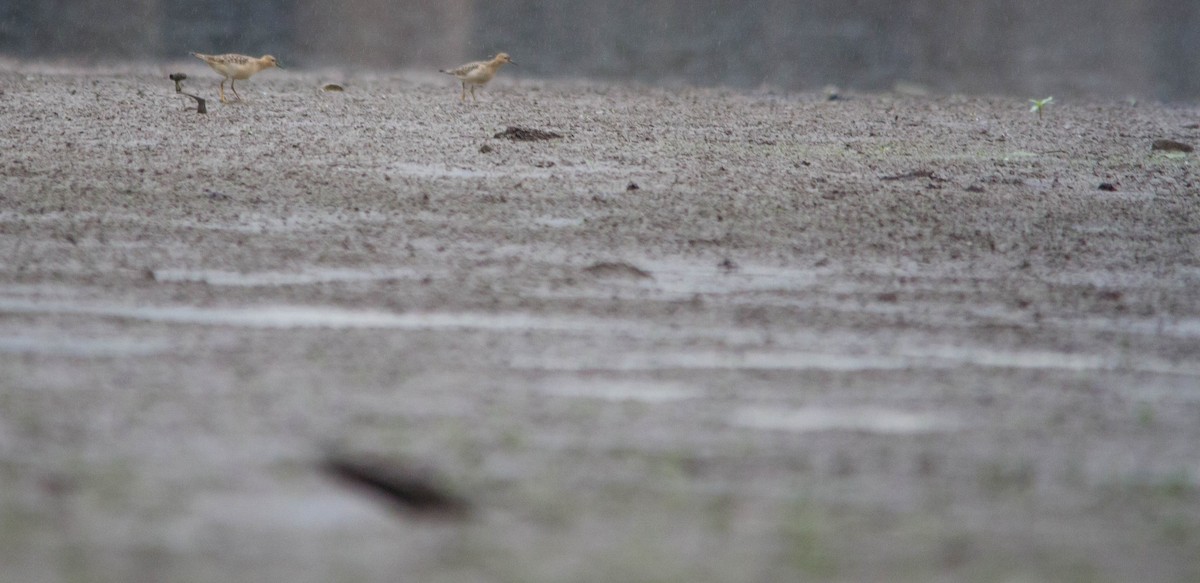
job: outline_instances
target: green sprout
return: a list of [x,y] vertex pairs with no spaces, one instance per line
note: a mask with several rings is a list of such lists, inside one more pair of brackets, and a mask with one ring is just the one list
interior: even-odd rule
[[1029,100],[1032,105],[1029,111],[1036,113],[1041,120],[1044,108],[1054,100],[1052,96],[1040,100],[1034,99]]

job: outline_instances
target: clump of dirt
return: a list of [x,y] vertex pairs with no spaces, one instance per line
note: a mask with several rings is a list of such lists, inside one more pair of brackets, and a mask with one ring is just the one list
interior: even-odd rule
[[1194,151],[1194,147],[1188,144],[1174,140],[1166,139],[1158,139],[1153,142],[1151,147],[1152,151],[1180,152],[1189,153]]
[[505,131],[496,133],[493,138],[504,138],[516,141],[538,141],[563,138],[563,136],[557,133],[538,129],[525,128],[514,126],[508,126]]
[[618,279],[648,279],[652,278],[650,273],[642,269],[625,262],[599,262],[583,269],[584,273],[596,277]]

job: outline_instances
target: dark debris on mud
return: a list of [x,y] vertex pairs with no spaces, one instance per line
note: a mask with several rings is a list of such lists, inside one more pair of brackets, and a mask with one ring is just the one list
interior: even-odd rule
[[321,463],[321,469],[330,476],[344,483],[373,494],[385,500],[396,509],[410,515],[433,518],[465,518],[471,514],[471,503],[451,492],[429,471],[393,460],[359,454],[329,453]]
[[493,138],[503,138],[518,141],[537,141],[563,138],[563,136],[557,133],[538,129],[525,128],[514,126],[508,126],[505,131],[496,133]]

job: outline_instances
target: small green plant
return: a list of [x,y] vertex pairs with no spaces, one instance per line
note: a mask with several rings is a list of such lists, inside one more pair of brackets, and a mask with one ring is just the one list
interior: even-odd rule
[[1045,107],[1054,101],[1052,96],[1051,96],[1043,99],[1031,99],[1029,100],[1032,105],[1029,111],[1036,113],[1041,120]]

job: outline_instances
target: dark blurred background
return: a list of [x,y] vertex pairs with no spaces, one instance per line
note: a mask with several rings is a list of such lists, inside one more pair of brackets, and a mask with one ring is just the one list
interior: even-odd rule
[[0,0],[0,52],[8,57],[97,61],[183,59],[188,51],[272,53],[289,66],[345,66],[381,68],[436,68],[507,51],[520,63],[520,73],[545,77],[576,77],[810,91],[830,84],[853,90],[884,90],[900,84],[942,92],[993,93],[1022,96],[1075,95],[1193,100],[1200,96],[1200,0],[1185,0],[461,0]]

